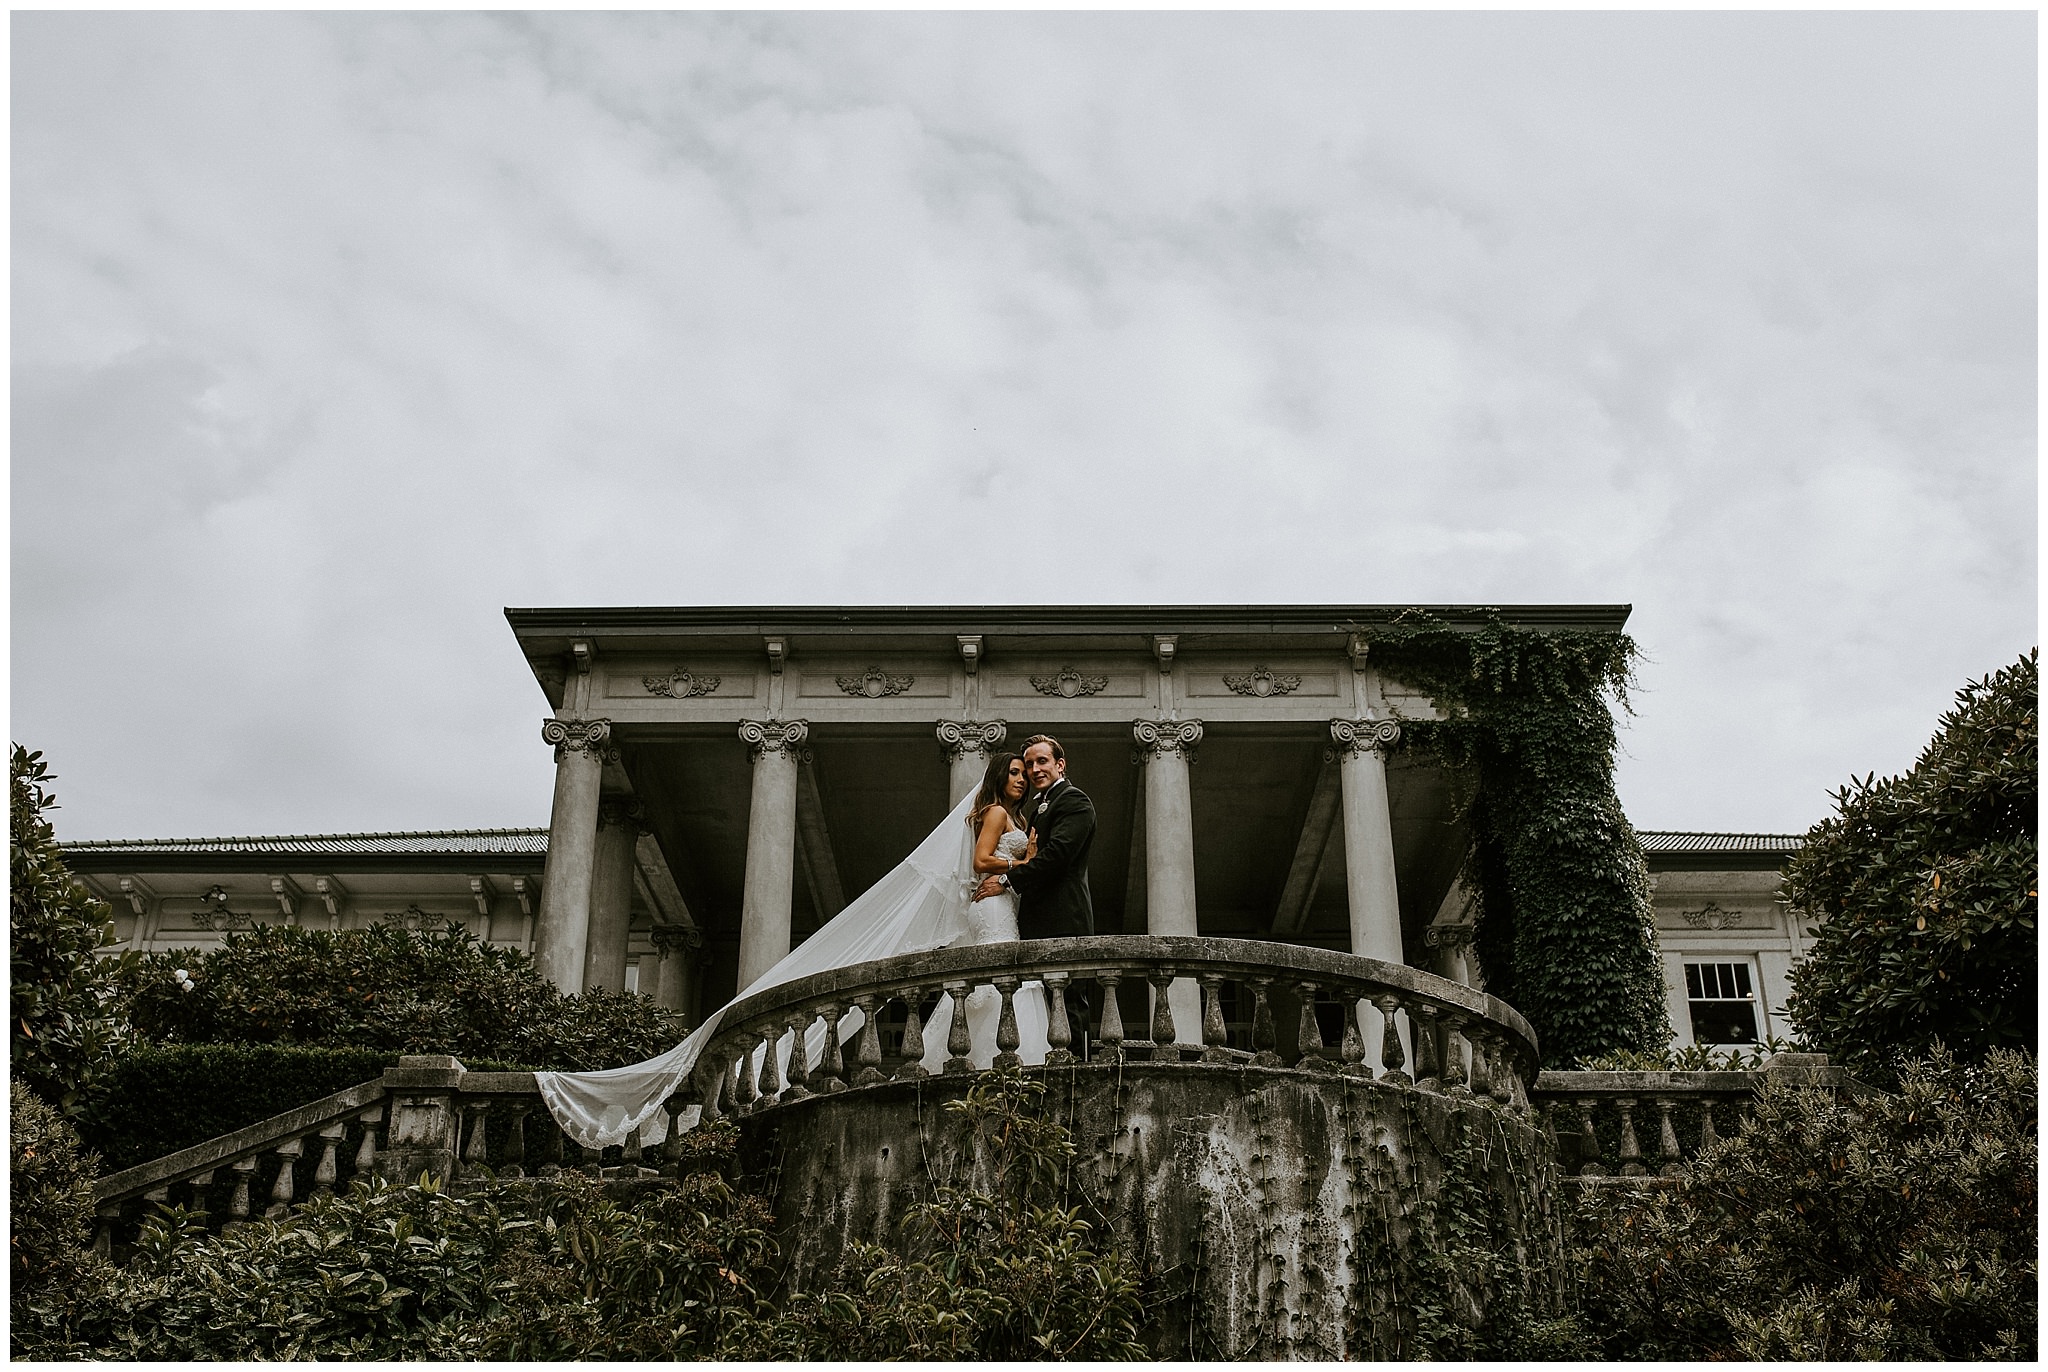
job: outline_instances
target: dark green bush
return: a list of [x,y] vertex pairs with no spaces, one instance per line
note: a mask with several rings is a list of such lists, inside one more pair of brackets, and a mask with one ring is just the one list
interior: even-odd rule
[[13,745],[10,757],[11,994],[10,1073],[67,1113],[76,1113],[92,1078],[123,1048],[127,1035],[124,1019],[115,1005],[113,974],[121,962],[98,952],[117,942],[108,908],[77,881],[63,861],[46,814],[56,803],[46,784],[51,778],[41,754]]
[[10,1083],[10,1277],[14,1299],[71,1280],[89,1263],[83,1247],[90,1241],[93,1210],[92,1190],[97,1171],[95,1158],[81,1148],[80,1139],[60,1113],[18,1081]]
[[573,1172],[458,1198],[430,1188],[361,1183],[344,1195],[316,1199],[284,1221],[258,1221],[227,1235],[206,1235],[174,1210],[146,1225],[136,1261],[66,1293],[47,1292],[16,1307],[12,1328],[14,1357],[172,1360],[371,1359],[647,1360],[713,1356],[733,1323],[758,1317],[761,1281],[774,1254],[765,1207],[710,1172],[623,1199],[602,1183]]
[[2030,1056],[1996,1050],[1974,1067],[1939,1053],[1930,1061],[1907,1064],[1898,1094],[1839,1098],[1830,1092],[1767,1081],[1746,1128],[1700,1153],[1675,1190],[1590,1187],[1573,1215],[1578,1320],[1587,1337],[1609,1358],[1665,1360],[2035,1358],[2037,1347],[2036,1069]]
[[2037,1050],[2038,938],[2038,654],[2031,652],[2012,666],[1964,688],[1912,770],[1901,777],[1857,782],[1836,794],[1838,813],[1813,829],[1786,869],[1785,898],[1799,911],[1824,918],[1809,956],[1793,971],[1790,1014],[1801,1035],[1838,1062],[1882,1080],[1902,1057],[1924,1055],[1937,1041],[1968,1060],[2001,1046]]
[[540,976],[527,954],[483,942],[453,922],[440,932],[415,932],[384,924],[338,933],[272,924],[233,934],[216,950],[156,953],[136,960],[121,975],[126,1005],[136,1029],[155,1042],[270,1043],[373,1049],[391,1053],[448,1053],[560,1070],[595,1070],[641,1061],[673,1046],[682,1036],[681,1020],[645,996],[597,991],[567,998]]

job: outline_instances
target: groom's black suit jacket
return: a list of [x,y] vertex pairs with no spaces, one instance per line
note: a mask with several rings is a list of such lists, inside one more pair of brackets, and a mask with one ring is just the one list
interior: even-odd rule
[[1019,896],[1019,934],[1025,940],[1093,935],[1094,921],[1088,879],[1088,862],[1097,822],[1090,798],[1064,778],[1041,797],[1034,797],[1026,804],[1027,825],[1037,833],[1037,856],[1009,871],[1010,884]]

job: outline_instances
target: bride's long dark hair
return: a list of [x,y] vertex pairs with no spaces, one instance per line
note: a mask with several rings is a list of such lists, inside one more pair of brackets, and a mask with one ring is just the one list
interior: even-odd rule
[[[1010,768],[1013,763],[1022,764],[1021,754],[1009,753],[992,757],[968,814],[968,824],[978,832],[981,821],[991,805],[1000,805],[1008,811],[1012,819],[1022,827],[1019,818],[1022,798],[1015,802],[1010,801],[1005,793]],[[1027,779],[1026,790],[1028,795],[1029,784]]]

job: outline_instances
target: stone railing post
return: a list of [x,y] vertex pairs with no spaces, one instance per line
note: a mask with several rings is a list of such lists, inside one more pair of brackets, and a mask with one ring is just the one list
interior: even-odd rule
[[455,1057],[444,1055],[403,1055],[396,1066],[386,1070],[383,1080],[391,1103],[386,1146],[376,1159],[379,1173],[389,1181],[401,1185],[416,1181],[425,1172],[446,1181],[454,1174],[459,1131],[457,1101],[465,1068]]

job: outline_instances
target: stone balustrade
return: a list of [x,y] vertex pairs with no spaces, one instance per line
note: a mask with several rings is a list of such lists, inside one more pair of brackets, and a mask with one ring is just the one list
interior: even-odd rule
[[1588,1179],[1675,1177],[1696,1154],[1736,1128],[1748,1100],[1770,1077],[1833,1090],[1854,1088],[1840,1068],[1830,1067],[1824,1054],[1778,1053],[1756,1070],[1692,1071],[1545,1071],[1537,1077],[1529,1095],[1565,1174]]
[[[1525,1111],[1538,1060],[1533,1032],[1519,1014],[1499,999],[1409,967],[1298,945],[1196,937],[1137,936],[1027,941],[935,950],[841,968],[764,990],[731,1006],[701,1058],[690,1096],[707,1120],[746,1115],[818,1096],[927,1075],[924,1026],[940,1003],[961,1007],[978,988],[992,988],[999,998],[996,1066],[1018,1066],[1020,1040],[1013,1000],[1020,988],[1041,985],[1048,1008],[1047,1067],[1109,1066],[1126,1061],[1338,1072],[1395,1086],[1483,1097]],[[950,1013],[942,1076],[972,1071],[967,1015]],[[1074,1043],[1067,1009],[1080,984],[1093,982],[1097,1011],[1085,1045]],[[1120,990],[1134,985],[1151,988],[1145,1038],[1131,1033]],[[1176,1023],[1171,987],[1192,983],[1203,1007],[1198,1026]],[[1228,997],[1240,1010],[1236,1044],[1222,1005]],[[1378,1043],[1377,1063],[1367,1061],[1369,1041]]]

